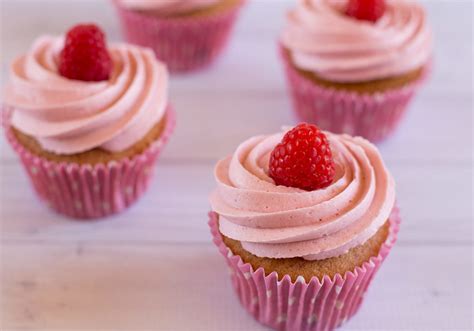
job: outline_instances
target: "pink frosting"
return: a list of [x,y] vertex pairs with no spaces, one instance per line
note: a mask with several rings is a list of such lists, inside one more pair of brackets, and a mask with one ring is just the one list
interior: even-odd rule
[[326,188],[309,192],[294,188],[276,185],[268,175],[268,163],[271,151],[283,137],[283,132],[275,135],[254,137],[241,144],[233,155],[218,162],[214,172],[218,188],[212,193],[210,198],[212,209],[220,215],[219,224],[221,233],[228,237],[242,242],[243,248],[258,257],[283,258],[302,257],[309,260],[315,260],[338,256],[363,243],[376,233],[379,228],[387,221],[395,203],[395,185],[393,179],[387,170],[376,147],[363,138],[326,133],[330,142],[336,165],[336,174],[334,182]]
[[15,59],[11,67],[11,78],[4,91],[4,103],[13,108],[12,125],[22,132],[35,138],[45,150],[59,154],[73,154],[99,147],[112,152],[125,150],[144,137],[151,128],[164,116],[167,103],[168,73],[164,65],[156,61],[153,52],[150,50],[126,44],[113,44],[109,49],[114,65],[110,80],[99,82],[87,82],[67,79],[59,75],[57,69],[57,57],[65,39],[46,36],[37,39],[28,53]]
[[347,0],[299,0],[297,7],[289,12],[287,18],[287,25],[283,32],[281,41],[284,46],[289,49],[294,63],[298,68],[313,72],[325,79],[337,82],[350,82],[367,81],[401,75],[421,67],[429,61],[432,51],[432,33],[427,21],[426,15],[422,7],[413,0],[387,0],[386,12],[375,24],[368,21],[354,19],[343,14],[347,4]]
[[222,0],[165,0],[167,1],[159,0],[120,0],[120,1],[124,7],[135,10],[151,12],[164,15],[177,14],[183,13],[198,9],[209,7],[217,3]]

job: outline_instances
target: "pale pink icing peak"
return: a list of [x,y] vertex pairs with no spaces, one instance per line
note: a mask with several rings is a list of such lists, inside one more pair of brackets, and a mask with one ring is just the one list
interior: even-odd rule
[[332,184],[324,189],[308,192],[300,189],[275,185],[274,181],[267,175],[269,156],[275,145],[281,140],[283,133],[273,135],[253,137],[241,144],[232,156],[219,161],[215,169],[217,188],[211,195],[210,201],[213,210],[218,213],[220,230],[225,236],[241,241],[244,249],[260,257],[281,258],[302,257],[309,260],[322,259],[342,255],[350,249],[365,242],[386,222],[395,204],[395,185],[393,179],[387,170],[376,147],[362,138],[327,133],[336,164],[336,176]]
[[11,78],[4,91],[3,102],[13,109],[11,124],[22,132],[35,138],[45,150],[59,154],[73,154],[99,147],[112,152],[121,151],[131,146],[141,139],[164,115],[167,103],[168,73],[164,65],[156,61],[153,51],[126,44],[111,44],[109,49],[114,65],[111,77],[108,81],[96,82],[87,82],[68,79],[59,75],[57,69],[57,57],[65,39],[46,36],[37,39],[28,53],[15,59],[11,67]]
[[119,0],[124,7],[135,10],[149,12],[166,15],[173,14],[178,14],[187,12],[198,9],[209,7],[223,0]]
[[426,14],[421,6],[413,0],[388,0],[385,14],[375,23],[355,19],[345,15],[344,10],[347,4],[347,0],[299,0],[297,7],[288,13],[286,27],[283,32],[281,39],[282,44],[289,50],[294,63],[298,68],[313,72],[325,79],[337,82],[355,82],[375,80],[404,74],[422,67],[429,61],[432,51],[432,32],[427,22]]

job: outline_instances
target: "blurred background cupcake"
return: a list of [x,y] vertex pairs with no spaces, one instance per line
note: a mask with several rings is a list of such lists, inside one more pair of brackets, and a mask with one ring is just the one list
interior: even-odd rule
[[37,39],[27,53],[16,58],[10,68],[11,74],[3,95],[6,134],[9,141],[20,158],[38,195],[56,211],[77,218],[93,218],[106,216],[123,210],[136,200],[148,187],[157,157],[169,137],[174,126],[174,115],[168,104],[168,73],[164,64],[159,63],[151,50],[127,44],[112,44],[107,48],[105,37],[99,27],[90,25],[76,25],[63,37],[42,36]]
[[288,12],[286,26],[281,36],[280,48],[285,68],[294,110],[299,119],[317,124],[322,128],[338,133],[344,132],[354,135],[361,135],[373,141],[383,140],[396,128],[410,101],[429,70],[432,54],[432,33],[427,21],[426,13],[419,4],[411,0],[300,0],[294,9]]
[[159,59],[165,62],[171,71],[188,71],[198,69],[211,64],[226,46],[240,9],[245,0],[170,0],[166,1],[154,0],[113,0],[120,18],[123,33],[128,42],[152,48]]
[[233,155],[219,161],[215,169],[217,188],[211,195],[210,226],[214,241],[230,267],[234,288],[244,308],[260,322],[278,330],[331,330],[343,323],[356,313],[371,281],[395,242],[400,221],[395,201],[395,183],[375,146],[363,138],[321,132],[315,125],[301,124],[288,132],[253,137],[240,144]]

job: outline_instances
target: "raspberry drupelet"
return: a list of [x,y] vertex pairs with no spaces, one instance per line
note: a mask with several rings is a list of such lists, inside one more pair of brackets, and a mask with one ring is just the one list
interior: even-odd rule
[[65,40],[64,47],[60,53],[58,66],[59,72],[62,76],[70,79],[86,81],[101,81],[109,79],[112,68],[112,61],[106,45],[106,39],[104,34],[100,28],[92,24],[82,24],[75,26],[68,31]]
[[298,188],[309,191],[323,188],[329,186],[333,181],[335,174],[335,167],[329,142],[326,136],[317,126],[310,124],[302,123],[286,133],[281,142],[275,147],[270,156],[269,169],[269,176],[274,180],[277,185],[281,185]]

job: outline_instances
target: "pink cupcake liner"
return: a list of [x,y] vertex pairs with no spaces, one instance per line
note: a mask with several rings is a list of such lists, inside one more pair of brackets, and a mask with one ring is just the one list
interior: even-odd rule
[[294,111],[299,120],[316,124],[321,128],[336,133],[346,133],[353,136],[362,136],[369,140],[376,142],[384,140],[394,132],[404,115],[411,100],[429,72],[429,65],[422,76],[418,81],[408,84],[402,88],[390,90],[382,93],[362,94],[324,87],[316,84],[299,73],[290,62],[289,57],[280,45],[280,50],[283,60]]
[[276,272],[266,275],[262,267],[254,271],[250,264],[243,262],[240,256],[234,255],[224,243],[218,228],[218,215],[214,212],[209,213],[209,224],[214,242],[226,260],[229,267],[233,286],[242,305],[258,322],[277,330],[301,330],[314,331],[331,330],[341,325],[356,313],[373,278],[396,241],[400,222],[399,209],[395,207],[390,217],[390,229],[387,239],[380,249],[379,254],[351,272],[347,272],[344,276],[337,274],[332,279],[326,275],[321,281],[314,276],[308,283],[301,275],[294,283],[287,274],[280,281]]
[[104,217],[123,211],[138,199],[147,189],[153,176],[155,162],[169,138],[175,126],[175,113],[169,106],[166,113],[166,126],[160,138],[142,153],[133,157],[117,161],[112,161],[106,164],[84,165],[75,163],[55,162],[34,155],[19,143],[8,124],[8,113],[4,112],[4,125],[8,141],[19,156],[38,196],[57,212],[74,218],[89,219]]
[[143,14],[123,7],[117,0],[113,0],[121,21],[123,33],[127,41],[143,46],[152,48],[157,58],[165,62],[171,71],[188,71],[202,68],[210,65],[226,46],[228,40],[242,4],[230,9],[214,15],[191,18],[164,18]]

